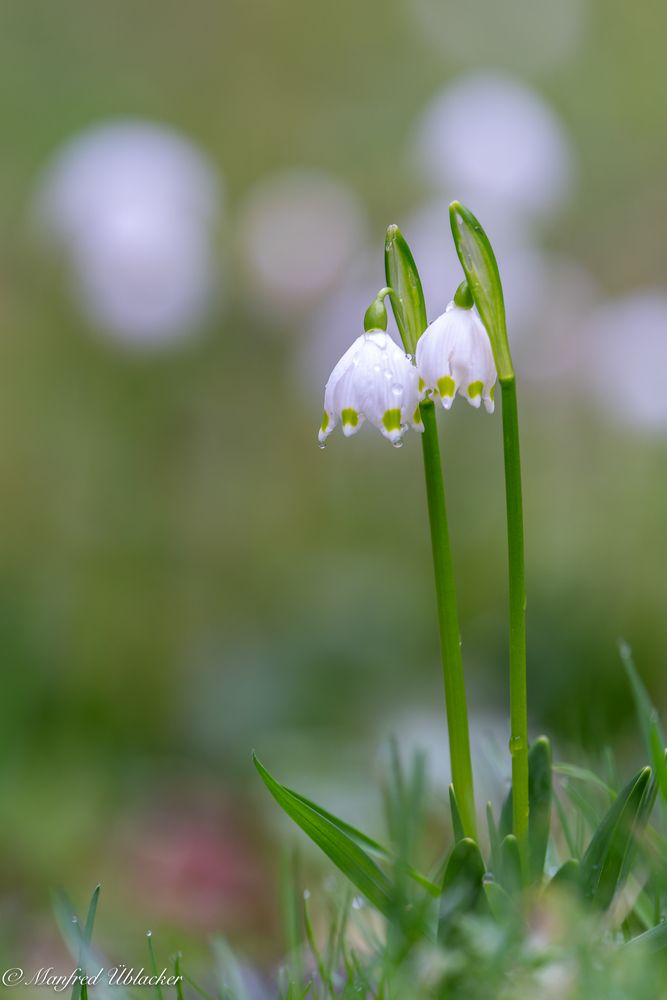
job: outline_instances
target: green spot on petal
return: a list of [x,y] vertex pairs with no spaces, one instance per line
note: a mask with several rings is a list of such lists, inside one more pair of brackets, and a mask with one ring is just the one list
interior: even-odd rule
[[454,379],[450,376],[444,376],[438,380],[437,385],[441,397],[451,397],[455,396],[456,386]]
[[425,383],[423,379],[424,378],[419,377],[418,384],[418,390],[420,393],[424,391],[425,387]]
[[352,408],[344,408],[341,413],[341,420],[343,425],[348,425],[354,427],[358,426],[359,418],[358,412]]
[[483,387],[483,381],[475,381],[469,385],[468,390],[468,394],[471,399],[475,398],[482,395]]
[[420,407],[417,406],[412,419],[414,424],[421,424],[422,422]]
[[490,390],[489,397],[492,402],[494,400],[496,383],[494,383]]
[[395,408],[385,411],[383,418],[383,425],[388,432],[396,431],[400,431],[401,423],[401,412],[399,408]]
[[325,411],[323,415],[322,421],[320,429],[323,434],[326,431],[329,425],[329,414]]

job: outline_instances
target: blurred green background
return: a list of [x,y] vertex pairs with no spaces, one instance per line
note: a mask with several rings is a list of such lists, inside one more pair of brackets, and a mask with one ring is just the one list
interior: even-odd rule
[[[49,905],[49,890],[63,884],[78,901],[101,880],[100,942],[127,963],[142,950],[141,932],[159,928],[165,949],[220,930],[269,961],[276,956],[275,855],[282,828],[250,765],[251,747],[285,780],[378,832],[370,793],[379,772],[378,752],[392,731],[409,747],[423,740],[442,757],[446,745],[419,442],[414,434],[396,454],[372,430],[316,448],[324,381],[340,353],[360,331],[365,297],[382,284],[383,235],[388,223],[399,222],[444,305],[456,286],[448,264],[426,259],[433,238],[450,243],[441,204],[463,196],[497,234],[501,274],[516,255],[529,264],[514,280],[526,504],[531,730],[549,729],[560,747],[595,756],[605,742],[632,756],[636,732],[615,643],[625,637],[658,704],[664,706],[667,463],[665,262],[667,255],[666,7],[656,0],[457,4],[430,0],[338,4],[119,0],[113,4],[5,0],[0,9],[0,648],[3,666],[0,705],[0,959],[44,965],[60,953]],[[121,117],[173,128],[205,161],[222,207],[210,224],[212,265],[221,293],[176,337],[103,329],[72,293],[81,263],[70,238],[44,242],[35,220],[53,159],[77,136]],[[441,421],[468,684],[478,738],[506,741],[506,582],[500,423],[459,403]],[[503,124],[459,107],[468,130],[445,134],[443,164],[429,144],[437,119],[422,117],[428,104],[481,72],[488,88],[508,78],[538,108],[514,146],[529,158],[531,193],[509,162],[506,187],[493,187],[502,163],[468,141]],[[288,221],[302,189],[309,192],[304,218]],[[103,251],[93,212],[85,247]],[[600,345],[620,314],[609,359]],[[272,180],[287,177],[287,208]],[[468,162],[482,168],[473,186],[466,183]]]

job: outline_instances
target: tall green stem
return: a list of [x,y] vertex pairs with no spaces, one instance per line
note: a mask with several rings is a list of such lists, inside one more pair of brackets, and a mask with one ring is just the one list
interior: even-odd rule
[[438,615],[453,786],[465,834],[474,838],[476,833],[474,794],[470,750],[466,699],[452,558],[449,536],[443,477],[434,404],[427,400],[420,406],[424,429],[422,440],[424,465],[435,577]]
[[526,610],[523,518],[517,398],[514,375],[501,379],[503,432],[506,496],[509,576],[510,640],[510,711],[511,725],[510,748],[512,763],[513,830],[524,855],[529,817],[528,778],[528,742],[526,664]]

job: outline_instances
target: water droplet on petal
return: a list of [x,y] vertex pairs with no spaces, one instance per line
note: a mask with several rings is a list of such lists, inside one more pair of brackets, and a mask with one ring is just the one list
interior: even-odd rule
[[391,387],[391,391],[394,396],[398,397],[402,396],[404,391],[402,386],[398,383],[394,383]]

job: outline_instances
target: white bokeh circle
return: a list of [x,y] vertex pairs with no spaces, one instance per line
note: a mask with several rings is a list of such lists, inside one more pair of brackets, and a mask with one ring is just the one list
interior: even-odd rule
[[321,171],[293,169],[274,174],[258,182],[247,194],[239,210],[238,225],[241,259],[249,301],[266,314],[283,317],[313,304],[330,290],[343,272],[350,259],[363,245],[367,230],[364,210],[355,194],[341,181]]
[[479,73],[459,78],[435,95],[421,114],[416,124],[412,155],[424,179],[435,189],[450,192],[479,214],[497,211],[500,205],[506,211],[520,212],[530,217],[547,217],[561,207],[571,190],[574,170],[571,144],[559,118],[538,92],[504,73]]
[[73,295],[86,322],[111,339],[132,346],[163,346],[185,338],[206,321],[218,296],[218,265],[214,239],[222,204],[221,180],[201,150],[179,132],[151,121],[121,120],[97,125],[68,140],[44,171],[34,205],[38,226],[52,247],[65,252]]

